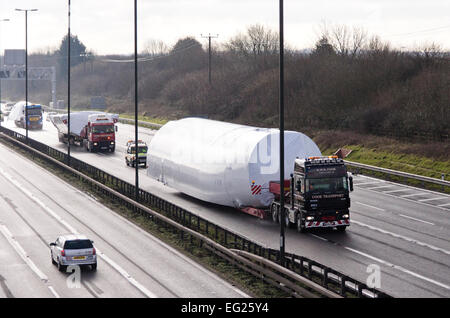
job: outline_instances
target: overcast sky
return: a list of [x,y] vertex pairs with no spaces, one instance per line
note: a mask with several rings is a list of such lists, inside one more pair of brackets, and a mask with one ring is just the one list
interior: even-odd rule
[[[320,26],[323,22],[330,24],[344,24],[350,27],[356,26],[365,28],[369,34],[376,34],[396,47],[414,48],[423,44],[434,42],[439,44],[446,50],[450,50],[450,0],[316,0],[312,1],[294,0],[285,0],[285,41],[292,47],[300,49],[313,47],[318,37]],[[193,36],[202,41],[200,34],[219,34],[218,41],[224,42],[239,32],[245,31],[248,26],[258,23],[278,30],[278,0],[138,0],[139,16],[139,50],[144,49],[144,43],[150,39],[162,40],[172,46],[178,38]],[[134,0],[72,0],[72,30],[88,48],[99,54],[128,54],[134,51],[133,25],[134,21],[133,8]],[[25,47],[25,13],[13,11],[17,8],[27,9],[36,8],[40,11],[28,13],[28,21],[29,51],[56,48],[67,31],[67,0],[0,0],[0,19],[9,18],[11,22],[0,22],[0,49],[20,49]]]

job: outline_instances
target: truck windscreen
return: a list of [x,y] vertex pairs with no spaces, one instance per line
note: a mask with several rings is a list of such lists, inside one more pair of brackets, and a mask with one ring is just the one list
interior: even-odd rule
[[309,192],[335,192],[344,191],[348,190],[348,182],[346,177],[340,177],[336,178],[324,178],[306,179],[306,190]]
[[92,126],[92,133],[114,133],[114,126],[112,125],[96,125]]
[[346,169],[344,165],[332,165],[328,166],[323,165],[325,166],[307,166],[306,169],[306,177],[310,179],[311,178],[326,178],[345,177],[347,173]]
[[39,115],[37,116],[42,116],[42,110],[39,108],[31,108],[30,110],[30,108],[26,111],[28,112],[28,116],[34,116]]

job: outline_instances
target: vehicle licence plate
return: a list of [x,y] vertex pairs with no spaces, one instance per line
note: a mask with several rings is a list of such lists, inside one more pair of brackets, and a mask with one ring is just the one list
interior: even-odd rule
[[36,117],[30,117],[29,120],[32,121],[37,121],[40,119]]
[[83,260],[87,258],[84,256],[76,256],[72,258],[75,260]]

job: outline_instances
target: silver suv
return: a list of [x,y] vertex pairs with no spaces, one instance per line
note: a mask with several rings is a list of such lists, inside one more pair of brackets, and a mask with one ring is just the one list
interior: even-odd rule
[[97,265],[97,260],[96,251],[93,245],[93,241],[89,240],[85,235],[64,235],[58,237],[54,243],[50,243],[51,257],[53,264],[57,265],[60,271],[66,271],[67,266],[76,265],[80,266],[85,265],[90,265],[92,270],[96,271]]

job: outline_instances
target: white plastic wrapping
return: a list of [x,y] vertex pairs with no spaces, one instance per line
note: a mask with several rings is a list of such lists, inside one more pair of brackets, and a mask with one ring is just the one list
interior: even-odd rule
[[[15,104],[11,110],[11,111],[8,117],[8,120],[16,121],[20,121],[21,118],[25,118],[24,109],[25,111],[25,106],[26,102],[24,101],[20,101]],[[33,105],[28,102],[28,106]]]
[[[147,161],[148,165],[147,175],[179,191],[199,199],[217,204],[239,208],[244,207],[253,207],[260,208],[267,207],[273,199],[273,195],[269,191],[269,182],[279,180],[279,130],[246,126],[198,118],[187,118],[182,120],[172,121],[161,127],[150,142]],[[287,180],[293,171],[296,157],[302,158],[312,156],[320,156],[321,152],[315,143],[308,137],[302,133],[291,131],[285,131],[285,175]]]

